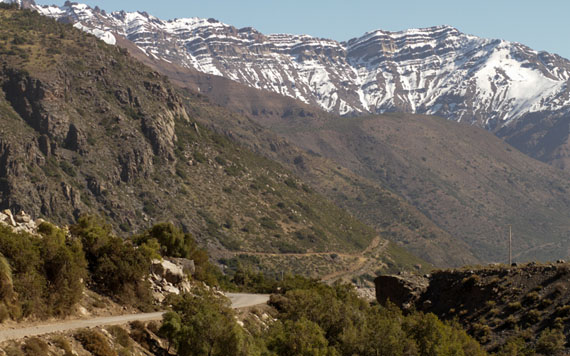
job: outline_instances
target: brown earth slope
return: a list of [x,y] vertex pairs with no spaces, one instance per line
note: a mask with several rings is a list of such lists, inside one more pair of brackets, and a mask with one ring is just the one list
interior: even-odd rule
[[458,266],[477,261],[466,244],[453,238],[450,234],[436,225],[422,213],[380,182],[365,178],[313,152],[304,151],[296,147],[289,141],[264,128],[253,120],[279,122],[285,118],[306,117],[312,120],[324,121],[330,115],[286,97],[249,88],[220,77],[208,76],[193,70],[184,69],[165,62],[152,60],[129,42],[124,40],[119,43],[130,51],[132,55],[164,74],[168,75],[173,82],[186,89],[188,94],[213,102],[220,106],[227,105],[228,109],[220,107],[213,111],[212,106],[194,102],[194,109],[200,122],[265,156],[282,163],[312,185],[317,190],[332,199],[338,205],[352,212],[355,216],[373,226],[383,237],[387,237],[418,256],[438,266]]
[[[130,48],[133,54],[172,78],[179,85],[198,90],[212,101],[243,114],[262,126],[286,138],[287,142],[304,149],[313,160],[308,163],[297,165],[298,171],[319,190],[360,218],[378,228],[384,223],[378,211],[377,197],[389,190],[403,197],[456,240],[462,253],[454,251],[449,264],[456,265],[476,259],[483,261],[501,261],[505,260],[507,225],[513,225],[515,236],[515,252],[519,260],[554,259],[569,255],[570,221],[570,175],[526,156],[486,131],[433,117],[407,114],[395,114],[354,118],[339,118],[282,96],[245,87],[224,78],[206,75],[162,62],[152,60],[136,48]],[[445,249],[449,244],[441,233],[432,240],[394,237],[413,251],[435,263],[441,263],[443,256],[434,257],[431,251]],[[217,126],[230,128],[238,141],[252,143],[252,136],[266,135],[261,131],[247,127],[247,123],[221,123]],[[255,144],[255,149],[292,167],[292,156],[275,151],[276,145]],[[326,158],[345,169],[335,174],[336,179],[323,174],[317,159]],[[331,181],[346,181],[342,190]],[[129,48],[129,41],[121,44]]]
[[[12,9],[0,9],[0,121],[0,208],[23,209],[35,218],[44,217],[58,224],[71,223],[81,214],[96,214],[104,216],[119,231],[134,233],[160,221],[172,221],[189,231],[217,257],[232,256],[228,251],[251,252],[356,252],[364,250],[376,236],[376,232],[314,191],[282,166],[254,153],[199,124],[201,114],[221,116],[226,113],[200,99],[182,97],[165,78],[130,57],[126,51],[106,44],[67,25],[60,24],[31,12]],[[396,247],[394,256],[382,256],[390,260],[397,260],[409,266],[422,262]],[[325,261],[323,273],[345,268],[351,261]],[[297,261],[295,266],[308,274],[316,273],[309,264]]]

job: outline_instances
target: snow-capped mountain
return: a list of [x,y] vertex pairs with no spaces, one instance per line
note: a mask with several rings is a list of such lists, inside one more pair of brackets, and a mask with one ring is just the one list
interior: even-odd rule
[[484,39],[462,33],[453,27],[444,26],[398,32],[374,31],[344,43],[302,35],[264,35],[251,28],[238,29],[211,19],[190,18],[165,21],[144,13],[106,12],[80,4],[68,3],[61,7],[36,7],[44,15],[75,22],[76,26],[92,32],[110,44],[115,42],[113,33],[126,37],[150,55],[207,73],[223,76],[253,87],[272,91],[318,105],[326,110],[346,114],[358,112],[381,112],[399,110],[440,115],[456,120],[467,120],[491,128],[530,112],[556,109],[570,104],[567,87],[570,76],[570,62],[556,55],[535,51],[521,44],[498,40]]
[[[252,28],[239,29],[212,19],[190,18],[162,20],[143,12],[107,12],[81,4],[67,2],[62,6],[34,6],[42,14],[73,23],[77,27],[94,34],[111,44],[115,44],[116,36],[122,36],[131,41],[148,55],[209,74],[219,75],[252,87],[272,91],[343,115],[397,111],[432,114],[484,127],[495,132],[531,117],[536,121],[536,113],[554,115],[556,120],[568,120],[570,109],[570,61],[554,54],[535,51],[521,44],[467,35],[450,26],[442,26],[396,32],[377,30],[346,42],[340,42],[303,35],[275,34],[266,36]],[[550,152],[538,152],[534,156],[558,154]]]

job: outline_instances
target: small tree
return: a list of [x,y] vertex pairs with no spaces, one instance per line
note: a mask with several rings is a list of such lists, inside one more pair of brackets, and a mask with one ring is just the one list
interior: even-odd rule
[[267,345],[268,349],[281,356],[318,356],[337,355],[336,350],[329,347],[324,331],[315,323],[305,318],[302,318],[296,321],[287,320],[283,323],[278,322],[274,324],[268,338]]
[[558,329],[551,329],[546,328],[541,334],[537,342],[536,347],[536,351],[541,354],[547,356],[551,356],[560,355],[564,349],[566,341],[565,337],[562,331]]
[[249,348],[250,344],[243,330],[236,322],[233,311],[224,297],[205,289],[195,289],[192,295],[188,294],[180,296],[171,296],[172,312],[165,315],[161,329],[161,333],[167,337],[173,346],[177,346],[177,354],[181,356],[250,355]]

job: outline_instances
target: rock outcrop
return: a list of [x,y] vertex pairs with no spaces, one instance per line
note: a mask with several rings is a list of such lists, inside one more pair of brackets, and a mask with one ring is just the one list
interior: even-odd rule
[[31,216],[24,212],[23,210],[13,216],[12,212],[8,209],[3,210],[5,211],[0,212],[0,225],[10,226],[16,232],[24,232],[33,234],[37,234],[37,229],[41,223],[45,221],[42,219],[38,219],[34,220]]
[[162,302],[169,293],[177,294],[188,292],[191,290],[191,285],[188,278],[194,271],[194,262],[191,260],[180,258],[168,258],[170,259],[156,260],[152,260],[151,271],[149,278],[154,298],[158,303]]
[[561,262],[543,264],[532,262],[513,266],[496,264],[472,269],[456,269],[435,271],[426,277],[404,275],[392,276],[381,276],[375,279],[378,302],[383,303],[388,299],[398,305],[427,313],[432,313],[445,320],[455,320],[460,323],[489,350],[494,350],[508,338],[517,335],[523,327],[525,332],[536,337],[546,328],[562,330],[566,337],[570,336],[570,330],[566,327],[570,314],[570,264]]
[[412,308],[429,286],[429,281],[427,278],[411,274],[401,274],[399,275],[385,275],[377,277],[374,281],[376,289],[376,297],[379,303],[384,305],[389,301],[401,308],[406,309]]

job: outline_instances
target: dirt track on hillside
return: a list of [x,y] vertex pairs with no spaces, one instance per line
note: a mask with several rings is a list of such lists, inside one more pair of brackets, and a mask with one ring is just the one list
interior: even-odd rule
[[[74,320],[62,321],[53,323],[43,324],[19,328],[0,330],[0,343],[5,341],[53,333],[62,332],[91,327],[115,325],[125,324],[134,321],[144,321],[161,320],[163,312],[156,312],[154,313],[130,314],[126,315],[103,317],[99,317],[91,319]],[[227,293],[226,296],[232,301],[232,308],[242,308],[266,303],[269,299],[269,295],[237,293]]]

